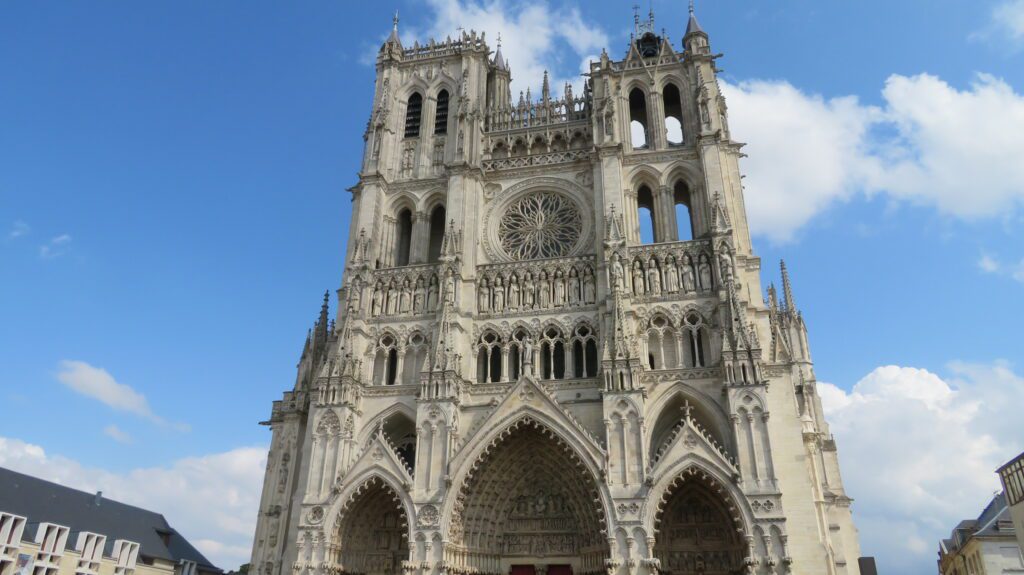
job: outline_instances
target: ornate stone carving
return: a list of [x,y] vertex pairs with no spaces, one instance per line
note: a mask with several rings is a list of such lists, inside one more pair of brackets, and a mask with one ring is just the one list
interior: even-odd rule
[[500,219],[499,228],[501,246],[513,260],[526,260],[566,256],[578,241],[583,219],[574,202],[563,195],[555,192],[535,191],[519,199],[507,207]]

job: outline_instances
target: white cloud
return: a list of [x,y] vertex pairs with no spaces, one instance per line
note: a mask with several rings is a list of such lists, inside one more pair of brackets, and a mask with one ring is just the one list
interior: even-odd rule
[[963,91],[934,76],[923,74],[914,76],[891,75],[882,92],[884,107],[866,106],[851,96],[827,99],[819,95],[805,93],[784,81],[752,81],[722,85],[729,102],[733,136],[749,143],[743,168],[746,175],[746,200],[753,232],[779,242],[789,241],[800,228],[829,206],[859,194],[884,194],[893,199],[934,207],[944,214],[967,220],[1007,216],[1024,205],[1024,139],[1024,97],[1002,80],[982,73]]
[[1024,0],[1003,0],[994,6],[991,11],[989,20],[985,28],[972,34],[969,38],[992,41],[1002,44],[1007,44],[1014,48],[1020,48],[1024,43]]
[[978,268],[986,273],[993,274],[1004,277],[1009,277],[1020,283],[1024,283],[1024,258],[1015,263],[1004,263],[993,257],[987,254],[982,254],[977,263]]
[[[414,40],[424,44],[432,37],[440,41],[449,36],[457,38],[459,28],[486,33],[487,41],[492,50],[496,48],[498,34],[502,39],[502,54],[511,63],[513,100],[517,100],[519,91],[530,87],[535,98],[539,97],[544,69],[551,72],[550,84],[553,94],[561,94],[565,81],[573,84],[575,93],[579,94],[583,83],[579,73],[587,69],[587,62],[597,59],[601,49],[609,45],[608,35],[595,23],[586,21],[577,7],[556,6],[546,0],[508,1],[500,0],[427,0],[427,6],[434,13],[422,20],[431,23],[426,29],[418,29],[404,24],[400,26],[401,38],[404,46],[411,46]],[[371,58],[363,58],[372,63],[376,57],[376,47]]]
[[16,239],[23,236],[27,235],[31,231],[31,227],[26,223],[20,220],[14,222],[8,234],[8,239]]
[[44,259],[52,259],[64,255],[72,239],[70,235],[63,234],[52,238],[49,242],[40,246],[39,251],[40,257]]
[[0,437],[0,466],[90,492],[103,491],[105,497],[162,513],[172,525],[201,550],[213,563],[222,568],[233,569],[248,561],[255,525],[265,464],[266,449],[262,447],[248,447],[197,457],[184,458],[162,467],[136,468],[123,473],[84,466],[77,461],[58,455],[48,455],[42,447],[16,439]]
[[116,410],[131,413],[147,419],[160,425],[172,427],[180,431],[187,431],[189,426],[179,423],[170,423],[152,411],[145,396],[126,384],[118,383],[111,374],[102,368],[95,367],[83,361],[69,360],[61,360],[56,378],[66,386],[81,394],[99,401]]
[[118,443],[127,444],[133,443],[133,439],[130,434],[122,430],[114,424],[110,424],[104,428],[103,433]]
[[979,269],[987,273],[997,273],[1000,269],[1000,265],[997,260],[987,254],[982,254],[977,263]]
[[[932,560],[939,542],[962,519],[977,517],[999,484],[994,469],[1024,449],[1024,441],[1019,428],[1019,407],[1024,404],[1024,379],[1003,363],[988,365],[959,363],[950,364],[951,378],[943,378],[927,370],[896,366],[879,367],[862,379],[848,392],[827,383],[818,384],[826,415],[838,443],[847,491],[855,499],[854,510],[865,555],[877,555],[884,572],[921,573],[934,571]],[[928,571],[921,571],[921,565],[928,565]]]

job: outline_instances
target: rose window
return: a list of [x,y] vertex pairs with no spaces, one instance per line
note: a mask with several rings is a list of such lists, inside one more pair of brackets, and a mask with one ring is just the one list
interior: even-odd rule
[[572,200],[562,195],[549,192],[533,192],[509,205],[502,215],[498,228],[500,243],[505,252],[513,259],[522,260],[560,257],[568,255],[579,240],[583,223],[581,214]]

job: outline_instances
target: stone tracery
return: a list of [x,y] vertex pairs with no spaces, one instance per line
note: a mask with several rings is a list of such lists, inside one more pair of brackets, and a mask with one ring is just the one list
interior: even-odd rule
[[512,259],[523,260],[559,257],[566,256],[577,243],[582,225],[582,216],[573,201],[558,193],[547,191],[534,191],[517,200],[506,208],[500,219],[499,228],[501,246]]

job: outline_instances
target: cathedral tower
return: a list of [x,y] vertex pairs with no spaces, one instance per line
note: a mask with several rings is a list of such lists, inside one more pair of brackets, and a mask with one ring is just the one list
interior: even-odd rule
[[709,39],[692,12],[680,45],[655,31],[653,14],[636,28],[624,59],[593,62],[581,94],[545,81],[540,95],[510,93],[511,64],[477,32],[405,47],[395,29],[378,54],[376,87],[359,182],[352,189],[353,209],[336,325],[328,320],[327,299],[302,351],[295,387],[273,405],[271,446],[251,566],[258,575],[406,575],[499,574],[524,575],[856,574],[860,546],[839,472],[836,447],[823,417],[804,324],[784,265],[781,295],[761,285],[761,260],[752,252],[739,166],[741,144],[733,141]]

